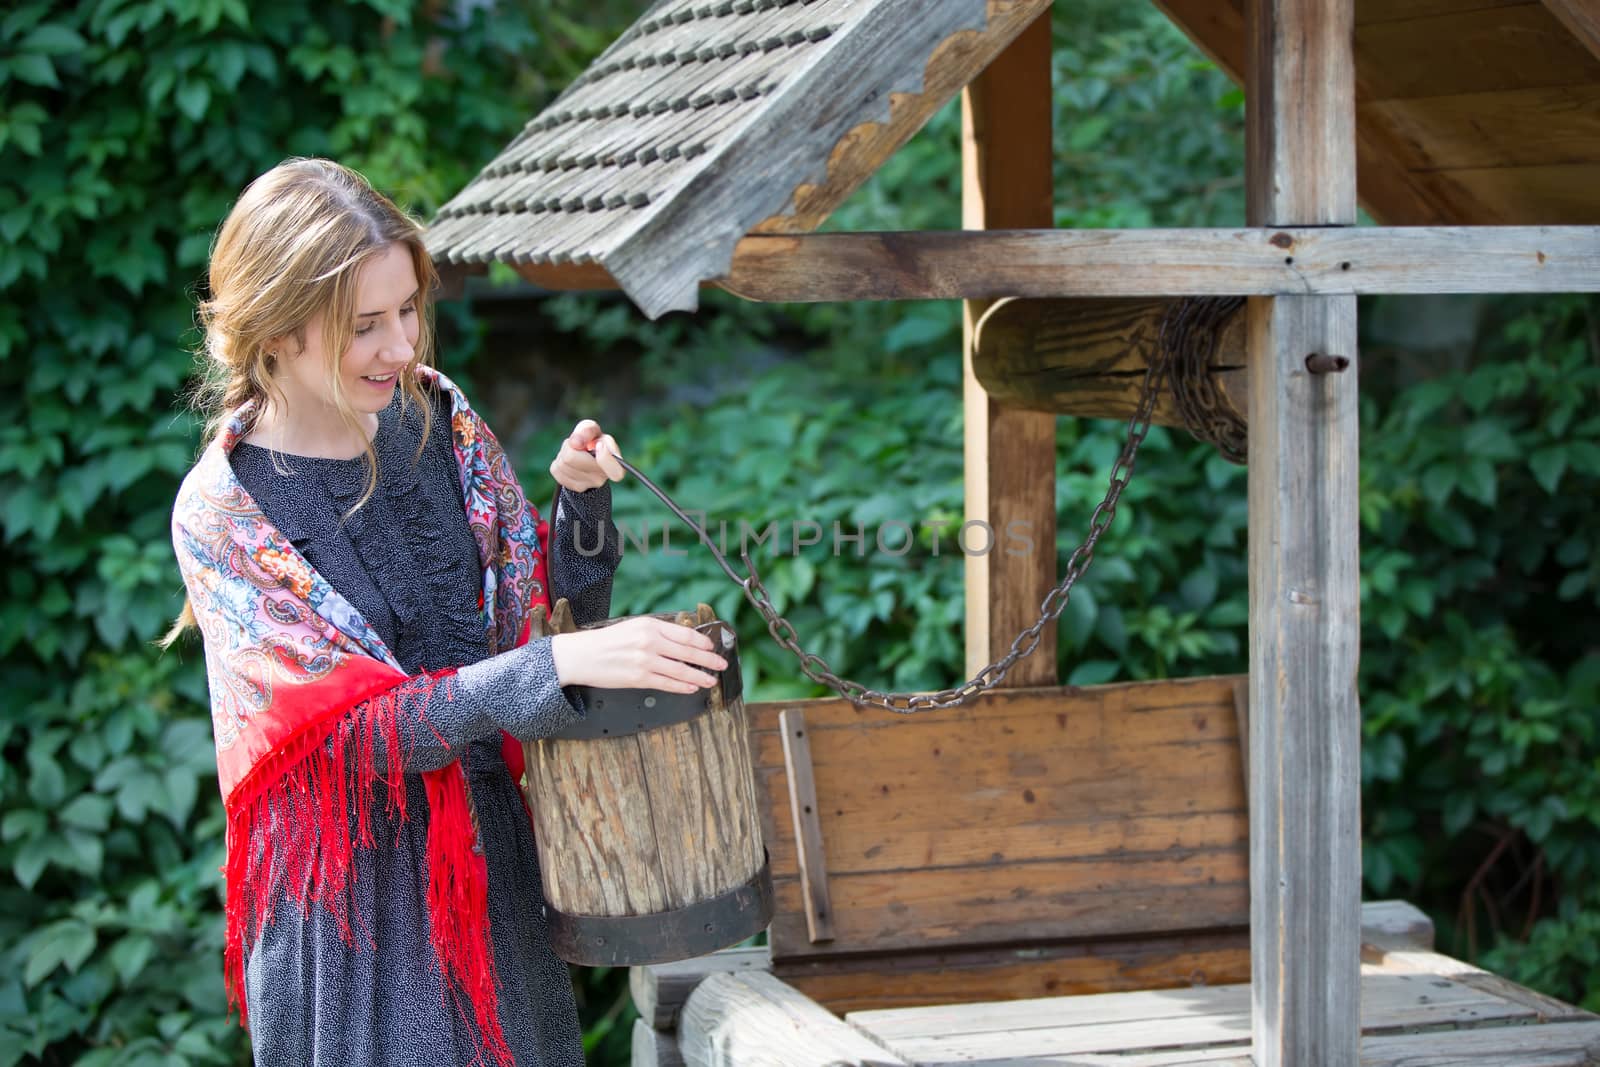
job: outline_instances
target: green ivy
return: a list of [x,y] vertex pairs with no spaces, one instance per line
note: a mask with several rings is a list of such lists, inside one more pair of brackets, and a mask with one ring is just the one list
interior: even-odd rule
[[[214,229],[245,182],[289,154],[330,154],[358,168],[423,216],[461,184],[636,13],[630,0],[404,5],[388,0],[247,4],[240,0],[94,0],[11,5],[0,18],[0,562],[7,594],[0,606],[0,872],[0,1065],[243,1063],[248,1052],[221,1005],[220,814],[198,649],[155,655],[150,643],[181,605],[167,525],[177,482],[193,460],[199,426],[175,401],[192,370],[193,301]],[[1546,991],[1599,1007],[1600,897],[1595,896],[1598,658],[1591,633],[1600,578],[1592,508],[1600,466],[1594,301],[1517,299],[1459,305],[1471,327],[1444,363],[1412,377],[1384,370],[1416,361],[1371,335],[1363,343],[1363,767],[1367,889],[1422,902],[1439,922],[1442,946]],[[873,529],[886,519],[933,520],[903,555],[833,556],[829,540],[793,555],[753,550],[769,589],[808,645],[846,675],[888,688],[941,687],[961,678],[962,564],[952,536],[961,519],[959,312],[952,304],[763,307],[712,294],[702,315],[646,323],[621,302],[586,294],[544,299],[538,324],[578,352],[636,366],[651,407],[624,425],[581,399],[574,413],[604,418],[631,458],[684,502],[732,522],[811,519]],[[1225,225],[1242,221],[1240,97],[1153,8],[1104,0],[1064,0],[1056,14],[1057,221],[1064,225]],[[1178,433],[1155,431],[1091,571],[1060,620],[1062,677],[1078,683],[1241,670],[1245,656],[1243,474]],[[829,222],[832,229],[958,225],[958,112],[947,107]],[[620,615],[707,600],[751,636],[765,627],[701,550],[668,557],[658,548],[664,509],[638,487],[617,493],[618,523],[655,531],[649,560],[626,559],[613,609]],[[1062,419],[1057,440],[1058,552],[1079,540],[1120,441],[1116,424]],[[592,1060],[625,1063],[630,1019],[622,970],[582,969],[578,991]],[[745,645],[746,680],[757,700],[814,694],[782,650],[759,637]],[[492,396],[495,369],[470,364],[480,330],[469,306],[441,308],[451,338],[440,360]],[[521,449],[519,470],[540,471],[555,448],[551,429]],[[1365,302],[1362,328],[1385,319],[1385,302]]]
[[[31,1057],[48,1064],[165,1065],[244,1062],[242,1031],[224,1018],[220,976],[221,816],[199,650],[157,655],[149,645],[181,606],[167,523],[177,483],[196,455],[197,421],[173,403],[192,371],[193,308],[213,232],[244,184],[288,155],[330,155],[354,166],[423,217],[482,165],[598,46],[594,38],[618,28],[619,4],[478,4],[209,0],[94,0],[76,5],[37,2],[9,5],[0,17],[0,562],[7,594],[0,610],[0,684],[8,695],[0,719],[0,871],[0,1067]],[[459,329],[449,359],[470,355],[472,332]],[[540,37],[543,16],[562,18],[565,29]]]

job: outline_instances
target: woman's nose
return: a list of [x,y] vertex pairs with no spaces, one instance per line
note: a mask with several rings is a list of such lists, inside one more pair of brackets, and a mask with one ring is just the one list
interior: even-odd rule
[[414,356],[414,347],[407,335],[403,322],[394,326],[383,352],[384,356],[394,362],[402,363],[409,362]]

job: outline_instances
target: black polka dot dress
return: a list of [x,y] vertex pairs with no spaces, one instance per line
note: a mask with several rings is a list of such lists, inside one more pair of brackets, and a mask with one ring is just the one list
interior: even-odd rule
[[[554,733],[586,713],[577,690],[559,685],[547,637],[490,657],[477,608],[483,574],[465,513],[449,432],[448,400],[440,396],[421,461],[412,464],[423,435],[421,413],[413,405],[402,415],[399,396],[380,416],[375,442],[381,482],[365,506],[339,524],[366,484],[366,462],[279,455],[241,441],[230,455],[235,473],[265,514],[375,629],[408,673],[459,666],[452,698],[422,697],[400,714],[408,793],[407,820],[392,819],[376,792],[370,813],[376,847],[356,850],[352,891],[358,915],[351,944],[325,909],[282,902],[247,953],[245,992],[255,1062],[274,1067],[440,1067],[471,1064],[479,1051],[474,1026],[446,996],[431,945],[426,904],[427,805],[422,773],[460,758],[466,768],[487,866],[490,922],[503,1033],[519,1067],[581,1067],[584,1057],[570,971],[550,949],[531,818],[502,757],[502,729],[524,740]],[[607,617],[620,548],[608,484],[582,493],[561,489],[547,564],[554,592],[569,599],[579,624]]]

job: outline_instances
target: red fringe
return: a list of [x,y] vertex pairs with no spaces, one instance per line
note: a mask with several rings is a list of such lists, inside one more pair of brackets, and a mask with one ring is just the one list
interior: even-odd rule
[[[387,811],[403,822],[407,816],[398,723],[401,700],[424,698],[455,670],[417,676],[356,704],[345,713],[316,721],[255,765],[227,804],[225,979],[230,1004],[238,1008],[241,1025],[248,1025],[244,988],[244,949],[273,918],[275,901],[284,894],[305,912],[316,902],[336,919],[342,940],[353,944],[352,915],[370,947],[372,940],[351,895],[353,848],[374,845],[369,816],[374,784],[383,783]],[[489,929],[486,862],[477,845],[476,825],[460,762],[423,774],[429,806],[427,854],[430,939],[442,973],[442,985],[465,1017],[460,996],[465,995],[479,1039],[478,1063],[486,1055],[500,1067],[514,1064],[497,1015],[497,984]],[[379,774],[374,756],[382,743],[387,771]]]

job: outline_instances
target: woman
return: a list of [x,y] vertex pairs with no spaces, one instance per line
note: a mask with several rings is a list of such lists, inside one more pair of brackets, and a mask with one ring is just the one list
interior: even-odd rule
[[652,688],[685,693],[710,686],[726,663],[694,629],[648,617],[554,637],[528,638],[533,606],[548,603],[547,575],[582,623],[606,617],[620,545],[610,514],[610,482],[622,478],[615,441],[592,420],[579,421],[549,469],[561,488],[552,532],[529,505],[496,439],[457,386],[431,366],[430,294],[437,280],[416,224],[354,172],[326,160],[290,159],[253,181],[219,229],[209,263],[209,296],[201,305],[211,419],[205,447],[174,503],[173,539],[189,600],[167,643],[192,624],[203,634],[219,772],[228,819],[226,980],[261,1064],[583,1064],[581,1037],[567,966],[549,949],[532,823],[517,786],[522,742],[554,733],[588,713],[575,686]]

